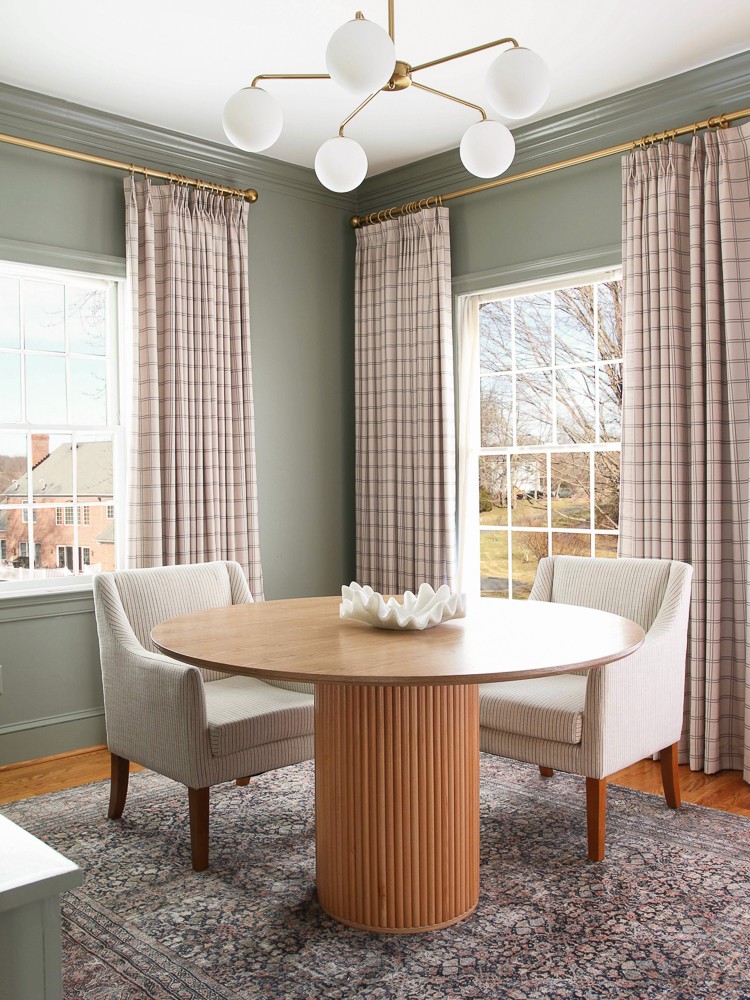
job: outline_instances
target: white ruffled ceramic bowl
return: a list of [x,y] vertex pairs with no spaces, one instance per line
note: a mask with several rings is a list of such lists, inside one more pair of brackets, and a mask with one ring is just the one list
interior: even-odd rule
[[417,595],[410,591],[405,591],[402,601],[392,596],[386,602],[382,595],[368,586],[362,587],[355,582],[348,586],[342,586],[342,602],[340,606],[340,617],[364,622],[378,628],[404,630],[421,630],[435,626],[452,619],[466,617],[466,595],[453,592],[445,584],[436,591],[426,582],[421,585]]

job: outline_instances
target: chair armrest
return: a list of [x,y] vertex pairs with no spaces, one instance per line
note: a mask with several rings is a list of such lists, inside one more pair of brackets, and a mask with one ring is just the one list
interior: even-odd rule
[[587,774],[592,777],[604,777],[679,740],[683,719],[687,631],[690,602],[691,567],[674,563],[659,612],[641,647],[628,657],[589,672],[586,695],[582,744],[587,762]]
[[201,762],[211,757],[202,676],[197,668],[139,648],[138,653],[121,647],[119,651],[102,653],[102,667],[108,744],[112,752],[197,788],[202,771]]
[[667,635],[648,637],[638,651],[623,659],[589,671],[587,684],[581,744],[584,757],[584,773],[590,777],[602,778],[677,741],[681,731],[684,694],[685,661],[684,650],[681,657]]

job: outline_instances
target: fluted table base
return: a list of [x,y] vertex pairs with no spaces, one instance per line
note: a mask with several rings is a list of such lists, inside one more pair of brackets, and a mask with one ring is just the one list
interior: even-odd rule
[[317,885],[319,903],[329,915],[351,926],[376,932],[413,933],[441,928],[462,920],[476,907],[479,891],[479,747],[478,688],[475,684],[422,686],[318,683],[315,698],[315,738]]

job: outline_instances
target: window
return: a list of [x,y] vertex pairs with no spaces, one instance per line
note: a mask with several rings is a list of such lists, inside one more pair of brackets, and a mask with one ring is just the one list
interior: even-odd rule
[[57,545],[57,568],[64,569],[71,573],[81,573],[85,572],[85,568],[91,565],[91,549],[87,547],[61,546]]
[[[0,596],[22,580],[35,586],[54,577],[86,575],[116,567],[122,542],[115,515],[124,453],[119,398],[118,314],[120,298],[120,279],[0,262],[0,537],[6,556],[0,569]],[[34,565],[29,567],[29,552],[34,551]]]
[[[67,505],[66,507],[56,507],[56,525],[74,525],[74,509],[73,505]],[[91,524],[91,514],[90,505],[78,506],[77,515],[77,524],[87,526]],[[114,516],[114,506],[108,504],[106,507],[106,520],[113,520]]]
[[465,562],[476,569],[475,589],[484,597],[526,598],[530,592],[539,558],[553,553],[613,557],[617,555],[620,463],[620,420],[622,384],[621,286],[613,272],[579,283],[565,282],[482,297],[478,306],[479,368],[474,406],[478,409],[478,439],[475,449],[476,504],[473,516],[463,517],[464,544],[478,546],[477,557]]

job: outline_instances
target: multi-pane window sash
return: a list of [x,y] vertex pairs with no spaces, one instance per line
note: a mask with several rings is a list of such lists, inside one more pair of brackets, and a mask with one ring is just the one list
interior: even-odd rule
[[[56,507],[56,525],[61,525],[72,526],[74,523],[74,509],[73,505],[65,505]],[[91,522],[91,514],[89,505],[78,506],[77,524],[89,526]],[[107,505],[107,516],[111,521],[112,517],[108,512],[113,509],[111,505]]]
[[487,296],[480,307],[479,478],[480,591],[483,596],[528,597],[539,557],[552,554],[616,556],[618,531],[620,424],[622,373],[620,283],[609,276],[608,281],[526,291],[493,301]]
[[[124,435],[120,414],[119,357],[117,332],[121,279],[0,261],[0,541],[4,542],[0,570],[3,592],[50,578],[83,573],[116,568],[122,543],[117,524],[112,525],[119,487],[124,481]],[[71,549],[71,557],[60,562],[59,547]],[[34,553],[33,565],[29,565],[29,551]]]

